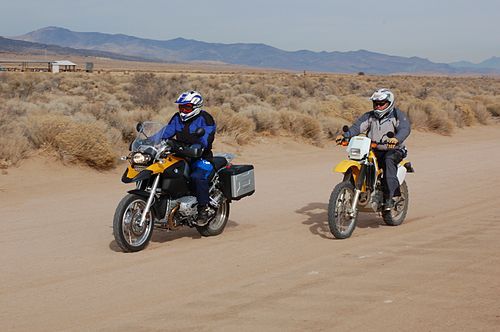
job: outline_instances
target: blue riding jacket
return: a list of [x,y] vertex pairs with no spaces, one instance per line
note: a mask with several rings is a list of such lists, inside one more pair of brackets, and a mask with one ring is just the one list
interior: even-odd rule
[[[206,111],[202,110],[199,114],[185,122],[182,121],[178,113],[175,114],[164,128],[162,139],[169,139],[175,137],[178,141],[189,144],[200,144],[204,149],[202,157],[206,159],[212,157],[212,144],[214,140],[216,129],[216,125],[212,116]],[[202,128],[205,130],[205,134],[200,137],[196,136],[194,133],[198,128]]]

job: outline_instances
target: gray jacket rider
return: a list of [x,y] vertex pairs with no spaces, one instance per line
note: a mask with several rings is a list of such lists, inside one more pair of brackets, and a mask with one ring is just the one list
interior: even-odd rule
[[[404,143],[405,139],[409,136],[411,129],[410,123],[405,113],[396,108],[394,108],[379,119],[375,114],[373,110],[365,113],[355,121],[348,131],[344,133],[344,136],[349,138],[364,133],[374,142],[386,142],[388,138],[387,133],[391,131],[394,132],[395,136],[399,143],[397,148],[405,151],[406,155],[406,149]],[[381,145],[376,148],[379,150],[387,150],[387,145]]]

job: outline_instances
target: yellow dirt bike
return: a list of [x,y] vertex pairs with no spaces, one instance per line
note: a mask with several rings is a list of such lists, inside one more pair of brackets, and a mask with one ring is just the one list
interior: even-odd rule
[[[138,136],[130,146],[130,155],[121,158],[130,162],[122,177],[123,183],[135,183],[135,189],[129,191],[116,208],[113,221],[113,233],[117,244],[124,252],[134,252],[144,249],[150,241],[154,228],[172,231],[184,226],[195,227],[202,236],[213,236],[222,233],[228,220],[231,202],[253,194],[255,190],[254,169],[252,165],[234,165],[230,163],[234,156],[230,154],[222,154],[214,156],[212,162],[214,170],[209,177],[209,215],[207,224],[201,225],[196,224],[198,204],[190,178],[190,160],[198,158],[202,155],[203,151],[199,145],[189,145],[173,140],[161,140],[162,124],[154,122],[144,122],[137,125]],[[200,137],[204,135],[204,128],[198,128],[194,133]]]
[[[328,211],[328,220],[330,231],[336,238],[341,239],[349,238],[356,227],[358,212],[380,212],[386,225],[397,226],[403,222],[407,214],[409,202],[408,186],[405,181],[406,173],[415,172],[409,160],[402,160],[398,166],[397,175],[400,185],[394,196],[394,207],[389,210],[383,210],[383,173],[378,164],[376,156],[372,150],[379,145],[385,145],[385,142],[372,142],[370,138],[363,136],[355,136],[348,139],[344,139],[340,145],[347,146],[348,159],[342,161],[334,167],[334,172],[344,173],[343,181],[335,186],[330,196]],[[394,133],[387,133],[388,138],[394,137]],[[349,130],[345,126],[344,131]]]

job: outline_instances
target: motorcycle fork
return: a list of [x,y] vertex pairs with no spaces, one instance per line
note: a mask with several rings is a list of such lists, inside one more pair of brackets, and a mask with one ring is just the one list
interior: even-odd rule
[[362,188],[365,181],[366,175],[367,165],[362,163],[359,175],[357,178],[355,185],[355,189],[354,196],[351,207],[351,217],[356,217],[357,211],[357,205],[359,201],[359,197],[362,191]]
[[140,222],[139,227],[143,227],[144,224],[146,219],[147,213],[148,213],[150,209],[156,193],[156,189],[157,189],[160,177],[160,174],[158,174],[155,179],[151,188],[150,196],[149,197],[145,208],[141,217],[141,221]]

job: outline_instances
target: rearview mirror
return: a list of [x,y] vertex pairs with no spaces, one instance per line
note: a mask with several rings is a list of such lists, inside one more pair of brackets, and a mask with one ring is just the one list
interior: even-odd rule
[[140,122],[138,123],[137,123],[136,127],[136,131],[140,133],[141,132],[143,131],[143,124],[144,123]]
[[349,129],[350,128],[346,125],[344,125],[342,129],[343,132],[347,132]]

